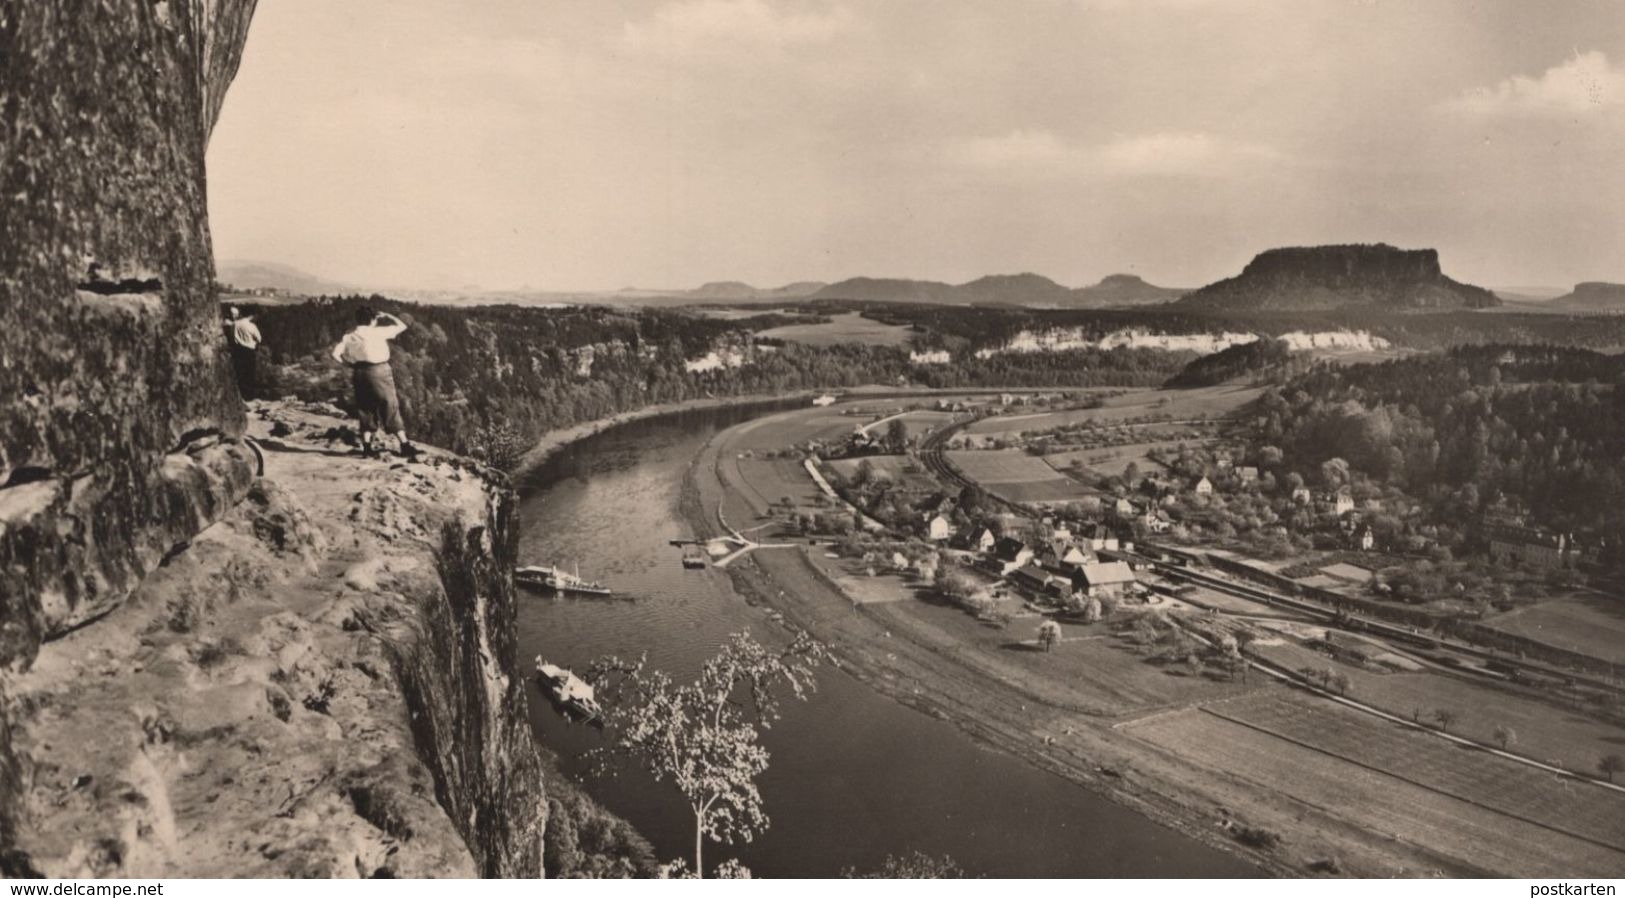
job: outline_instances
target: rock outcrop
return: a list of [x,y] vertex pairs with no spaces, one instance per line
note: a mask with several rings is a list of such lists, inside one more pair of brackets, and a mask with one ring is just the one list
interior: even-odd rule
[[42,641],[109,612],[164,557],[241,498],[251,480],[252,456],[239,440],[244,424],[241,402],[229,374],[212,288],[212,256],[205,207],[204,150],[226,89],[236,70],[255,0],[123,0],[94,4],[34,0],[5,3],[0,18],[0,253],[0,497],[0,667],[25,668]]
[[449,455],[393,465],[348,454],[340,420],[269,404],[254,412],[252,427],[266,447],[266,475],[254,482],[246,498],[143,581],[130,600],[94,624],[45,644],[31,669],[10,682],[7,710],[20,809],[0,860],[5,875],[157,877],[174,876],[536,876],[545,811],[514,634],[515,597],[509,573],[517,548],[513,493],[470,464]]
[[545,808],[513,630],[514,497],[508,489],[452,457],[392,466],[350,457],[330,440],[338,421],[266,407],[254,423],[269,452],[259,477],[243,404],[230,373],[215,300],[204,182],[204,148],[239,60],[255,0],[8,0],[0,4],[0,506],[0,874],[7,876],[538,875]]
[[1436,249],[1404,250],[1384,244],[1284,248],[1268,250],[1255,257],[1240,275],[1205,286],[1179,301],[1178,306],[1221,311],[1284,311],[1330,309],[1357,306],[1404,310],[1482,308],[1500,304],[1489,290],[1455,281],[1442,274]]

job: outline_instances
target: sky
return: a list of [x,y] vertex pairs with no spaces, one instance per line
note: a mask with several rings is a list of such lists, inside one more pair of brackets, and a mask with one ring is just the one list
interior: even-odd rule
[[1123,271],[1166,286],[1196,286],[1236,273],[1256,253],[1272,246],[1364,242],[1438,248],[1446,274],[1500,288],[1625,278],[1625,3],[1427,0],[262,0],[208,154],[210,211],[217,258],[278,261],[339,282],[375,287],[595,290],[691,287],[710,280],[742,280],[761,286],[864,275],[963,281],[991,273],[1038,272],[1075,287]]

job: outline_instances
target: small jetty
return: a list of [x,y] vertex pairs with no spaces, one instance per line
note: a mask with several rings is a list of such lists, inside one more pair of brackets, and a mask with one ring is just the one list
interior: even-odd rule
[[601,583],[585,580],[579,575],[579,571],[564,571],[561,566],[535,565],[516,568],[514,572],[514,580],[523,585],[550,590],[560,593],[576,593],[605,596],[612,595],[612,590]]
[[600,717],[602,710],[596,700],[593,687],[569,670],[547,662],[539,654],[535,660],[538,681],[543,689],[553,701],[565,709],[591,720]]

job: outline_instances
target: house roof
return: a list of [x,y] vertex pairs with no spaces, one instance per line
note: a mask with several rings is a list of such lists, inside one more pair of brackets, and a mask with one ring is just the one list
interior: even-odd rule
[[1108,585],[1134,582],[1136,578],[1126,562],[1119,561],[1085,564],[1080,569],[1080,573],[1086,583],[1092,586]]
[[1021,540],[1011,537],[1003,537],[995,544],[994,551],[997,556],[1006,561],[1014,561],[1021,552],[1027,549],[1026,544]]

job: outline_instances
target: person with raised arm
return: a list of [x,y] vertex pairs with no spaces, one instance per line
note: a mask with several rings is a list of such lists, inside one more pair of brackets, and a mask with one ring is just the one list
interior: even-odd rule
[[335,360],[350,367],[358,415],[362,453],[370,458],[379,454],[374,435],[381,429],[398,437],[398,454],[408,458],[415,458],[419,451],[407,439],[390,363],[390,341],[406,330],[406,324],[389,313],[375,313],[369,306],[359,306],[355,313],[356,326],[333,348],[332,355]]

